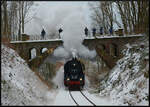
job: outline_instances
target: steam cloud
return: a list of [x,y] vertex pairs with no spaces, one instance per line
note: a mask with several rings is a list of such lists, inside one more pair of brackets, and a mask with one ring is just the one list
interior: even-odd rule
[[[59,47],[54,51],[54,55],[57,57],[62,57],[67,58],[71,56],[72,54],[72,49],[76,50],[78,56],[81,56],[87,58],[93,58],[97,55],[96,54],[95,50],[91,51],[89,49],[82,45],[85,35],[84,34],[84,29],[85,27],[89,27],[87,20],[87,16],[84,10],[88,8],[84,8],[85,4],[84,6],[79,5],[58,5],[46,11],[50,12],[48,14],[44,14],[43,11],[39,11],[35,18],[32,22],[32,27],[34,24],[34,26],[30,33],[35,34],[35,33],[40,34],[42,27],[44,27],[46,31],[46,34],[49,35],[53,34],[58,35],[58,29],[61,28],[63,29],[63,32],[61,33],[61,37],[64,43],[63,46]],[[28,33],[29,31],[31,29],[28,29]]]
[[[58,55],[60,56],[63,55],[63,57],[65,53],[65,56],[67,51],[69,56],[70,54],[71,56],[73,49],[77,51],[77,53],[76,51],[77,56],[81,56],[87,58],[92,58],[96,56],[96,54],[95,50],[91,51],[90,51],[84,46],[82,44],[83,41],[85,36],[84,33],[84,29],[87,25],[87,23],[81,7],[77,7],[79,8],[76,8],[76,10],[70,12],[69,14],[65,15],[65,17],[61,24],[60,23],[60,28],[61,26],[63,27],[63,31],[61,36],[64,42],[63,46],[65,47],[61,47],[62,52],[66,52]],[[60,51],[60,47],[54,51],[54,55],[57,56]]]

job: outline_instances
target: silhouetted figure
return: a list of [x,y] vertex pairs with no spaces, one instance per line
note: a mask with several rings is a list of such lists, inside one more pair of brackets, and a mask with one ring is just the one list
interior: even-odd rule
[[83,30],[85,31],[85,35],[88,36],[88,28],[87,27]]
[[96,28],[93,28],[92,31],[93,36],[95,36],[96,32]]
[[43,29],[41,33],[42,40],[43,38],[44,40],[44,37],[46,33],[44,29]]
[[111,26],[109,30],[111,36],[112,34],[113,36],[113,28]]
[[100,27],[100,35],[103,35],[103,27]]
[[60,33],[63,31],[60,27],[59,32]]
[[57,31],[59,31],[59,37],[60,39],[60,34],[63,30],[61,28]]

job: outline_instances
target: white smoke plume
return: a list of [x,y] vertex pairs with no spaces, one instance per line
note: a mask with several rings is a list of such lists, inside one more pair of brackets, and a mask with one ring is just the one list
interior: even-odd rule
[[[64,50],[67,50],[68,54],[72,54],[73,49],[74,50],[76,50],[76,52],[74,51],[73,53],[75,53],[77,54],[73,56],[81,56],[87,58],[92,58],[96,56],[96,52],[93,50],[94,51],[90,51],[84,46],[82,44],[83,41],[85,36],[84,33],[84,29],[87,25],[87,23],[85,19],[85,17],[82,11],[82,8],[80,7],[76,9],[78,9],[78,11],[76,10],[77,11],[72,11],[70,14],[66,15],[66,16],[60,25],[63,27],[63,32],[61,36],[64,42]],[[55,53],[57,53],[57,49],[56,48]],[[57,55],[55,54],[54,54],[55,56]]]
[[[84,46],[82,44],[83,41],[85,36],[84,33],[84,28],[87,27],[90,29],[89,23],[87,20],[87,15],[85,14],[88,14],[86,10],[88,9],[84,7],[86,7],[84,3],[82,1],[80,5],[76,2],[71,2],[74,4],[72,4],[68,2],[64,2],[64,3],[56,5],[55,8],[53,5],[53,7],[49,5],[50,8],[47,7],[48,4],[44,5],[48,8],[44,7],[44,6],[42,7],[46,9],[43,11],[40,8],[32,23],[32,28],[35,28],[33,29],[29,29],[27,30],[32,32],[32,34],[40,34],[43,26],[45,30],[47,35],[50,35],[55,34],[57,37],[58,39],[58,29],[61,28],[63,29],[63,32],[61,33],[61,37],[64,43],[62,48],[62,46],[58,48],[54,51],[54,55],[57,57],[69,57],[72,53],[72,49],[76,50],[76,55],[78,56],[82,56],[86,58],[92,58],[96,56],[96,54],[95,50],[91,51],[87,48]],[[81,5],[82,3],[84,4],[82,5]]]

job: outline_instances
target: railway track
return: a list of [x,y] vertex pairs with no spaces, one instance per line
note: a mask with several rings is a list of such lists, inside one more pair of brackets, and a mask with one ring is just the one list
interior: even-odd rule
[[70,90],[69,89],[69,94],[77,106],[79,106],[79,105],[76,101],[72,95]]
[[77,106],[84,105],[97,106],[83,93],[80,89],[80,91],[73,92],[75,91],[71,92],[69,89],[69,94],[74,102]]
[[90,100],[88,100],[90,99],[86,97],[84,93],[83,95],[83,93],[80,89],[80,93],[90,102],[93,106],[97,106]]

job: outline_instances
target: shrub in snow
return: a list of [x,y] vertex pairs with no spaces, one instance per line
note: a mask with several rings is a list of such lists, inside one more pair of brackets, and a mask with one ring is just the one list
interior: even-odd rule
[[[126,46],[127,48],[123,50],[124,57],[118,61],[116,66],[112,69],[108,76],[108,78],[102,81],[100,85],[100,93],[98,93],[102,96],[110,95],[114,101],[117,105],[148,105],[148,101],[149,95],[148,97],[149,83],[149,77],[145,74],[149,72],[149,63],[148,59],[146,62],[146,58],[149,59],[149,47],[147,39],[142,38],[144,39],[140,40],[138,40],[137,43],[131,44],[127,44]],[[144,45],[145,48],[141,48],[141,44]]]

